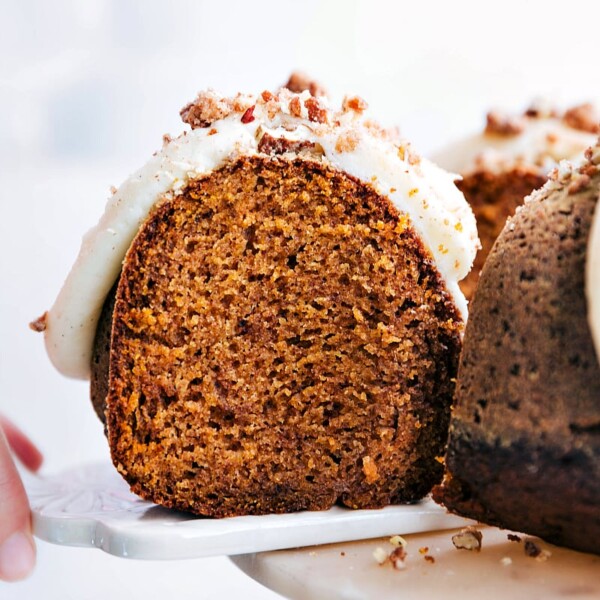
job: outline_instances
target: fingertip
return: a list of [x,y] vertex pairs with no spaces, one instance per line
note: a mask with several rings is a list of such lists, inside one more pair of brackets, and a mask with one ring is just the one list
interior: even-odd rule
[[40,467],[43,461],[43,455],[32,441],[10,420],[3,415],[0,415],[0,428],[3,430],[9,445],[13,451],[25,467],[32,471],[37,471]]
[[30,471],[37,472],[41,467],[44,461],[44,457],[42,453],[35,447],[33,447],[28,455],[27,460],[24,464]]
[[0,546],[0,579],[9,582],[19,581],[26,578],[32,571],[35,565],[36,555],[36,550],[33,538],[29,533],[18,531],[10,535]]

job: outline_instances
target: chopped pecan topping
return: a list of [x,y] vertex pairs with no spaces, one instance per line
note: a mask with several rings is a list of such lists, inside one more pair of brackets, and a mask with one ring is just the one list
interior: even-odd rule
[[326,89],[316,81],[312,79],[305,74],[300,72],[293,72],[285,85],[283,86],[292,92],[297,93],[301,93],[304,91],[308,90],[311,95],[315,97],[320,96],[327,96]]
[[299,97],[295,96],[290,100],[289,105],[289,110],[291,115],[297,117],[301,117],[302,109],[301,103]]
[[574,107],[566,111],[563,117],[563,122],[567,125],[575,129],[595,134],[600,133],[600,115],[597,109],[590,103],[586,103]]
[[351,97],[345,97],[342,104],[342,109],[345,113],[351,110],[360,113],[365,111],[368,107],[367,102],[361,98],[357,96]]
[[555,118],[559,116],[559,113],[556,108],[546,101],[541,98],[533,103],[524,113],[524,116],[532,118]]
[[523,117],[516,117],[503,114],[497,111],[491,111],[487,114],[486,121],[485,133],[509,136],[512,135],[516,135],[523,132],[525,127],[525,123]]
[[305,100],[304,104],[308,111],[308,117],[310,121],[314,122],[323,123],[327,123],[327,111],[315,97],[310,97]]
[[597,173],[599,169],[596,165],[590,162],[589,162],[582,165],[579,170],[580,172],[581,173],[590,177],[591,177]]
[[274,98],[274,95],[268,90],[264,90],[261,95],[261,97],[264,102],[268,102]]
[[47,326],[47,316],[48,314],[46,310],[40,317],[29,323],[29,328],[36,332],[42,332],[46,330]]
[[579,174],[570,184],[568,188],[568,194],[571,195],[577,194],[587,188],[591,184],[591,179],[589,175],[583,174]]
[[199,94],[195,101],[188,104],[180,111],[180,115],[183,121],[188,124],[194,129],[199,128],[207,128],[215,121],[223,118],[229,115],[233,110],[233,105],[231,99],[221,97],[211,90]]
[[249,107],[244,113],[241,118],[241,122],[245,124],[249,123],[255,120],[255,118],[253,114],[254,113],[255,105]]

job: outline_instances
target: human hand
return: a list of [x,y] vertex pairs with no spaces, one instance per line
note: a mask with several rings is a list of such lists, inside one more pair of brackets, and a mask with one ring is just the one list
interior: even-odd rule
[[8,419],[0,415],[0,580],[15,581],[25,578],[33,569],[35,562],[35,546],[32,535],[29,503],[21,480],[10,452],[10,447],[28,470],[36,471],[40,467],[43,457],[33,443]]

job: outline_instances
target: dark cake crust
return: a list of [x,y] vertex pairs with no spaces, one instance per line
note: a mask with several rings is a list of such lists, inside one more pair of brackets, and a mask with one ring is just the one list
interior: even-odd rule
[[[589,229],[598,198],[597,177],[593,185],[588,176],[587,185],[545,190],[523,206],[506,226],[485,264],[467,325],[461,359],[446,461],[448,472],[443,485],[434,489],[434,497],[454,512],[492,524],[540,536],[550,542],[600,554],[600,371],[588,325],[584,286],[584,268]],[[576,182],[587,181],[581,174]]]
[[93,407],[100,420],[106,425],[106,402],[109,386],[110,349],[112,332],[112,323],[117,287],[116,283],[109,293],[104,303],[97,327],[92,353],[92,363],[90,377],[90,395]]
[[[192,182],[182,195],[163,201],[147,219],[128,252],[118,286],[113,318],[106,417],[113,462],[136,493],[163,505],[212,516],[327,509],[338,501],[356,509],[419,500],[442,478],[439,456],[443,453],[460,344],[461,319],[428,254],[406,218],[388,200],[357,180],[311,160],[260,157],[242,158],[203,179]],[[96,405],[104,393],[107,374],[106,347],[110,309],[106,308],[93,364]]]

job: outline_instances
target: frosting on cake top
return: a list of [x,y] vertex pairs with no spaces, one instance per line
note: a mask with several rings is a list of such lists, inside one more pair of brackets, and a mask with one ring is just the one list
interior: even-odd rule
[[432,160],[444,168],[463,175],[479,171],[499,172],[519,167],[530,169],[546,174],[562,160],[579,160],[583,158],[583,152],[595,143],[600,129],[600,114],[593,104],[587,103],[572,108],[561,114],[555,110],[539,104],[530,108],[522,116],[511,116],[495,111],[488,113],[486,126],[483,132],[472,135],[441,150],[433,156]]
[[241,95],[229,99],[211,91],[204,92],[182,110],[182,118],[193,128],[174,138],[165,135],[163,146],[143,167],[128,178],[112,195],[98,224],[85,235],[79,255],[52,308],[32,326],[44,331],[47,351],[55,367],[65,375],[84,379],[89,377],[93,340],[104,300],[119,274],[124,257],[140,226],[156,203],[181,193],[190,180],[202,177],[242,155],[279,154],[288,157],[299,156],[318,161],[358,178],[392,201],[398,210],[408,215],[429,252],[461,312],[466,316],[466,302],[457,283],[468,273],[479,245],[474,216],[466,201],[454,184],[455,177],[416,155],[393,131],[383,129],[364,115],[368,105],[359,97],[346,97],[340,110],[330,108],[325,98],[312,96],[308,90],[297,94],[283,88],[274,94],[267,91],[256,97]]

